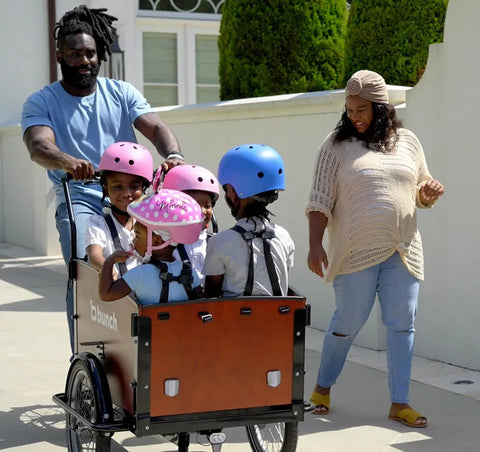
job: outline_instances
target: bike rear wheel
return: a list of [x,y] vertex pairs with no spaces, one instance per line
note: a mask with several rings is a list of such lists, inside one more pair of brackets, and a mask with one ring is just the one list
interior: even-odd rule
[[281,422],[279,423],[263,424],[248,426],[246,428],[249,442],[253,452],[295,452],[296,450],[298,439],[298,422]]

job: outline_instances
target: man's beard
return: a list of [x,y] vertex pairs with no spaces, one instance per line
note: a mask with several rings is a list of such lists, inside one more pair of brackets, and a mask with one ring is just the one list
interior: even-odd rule
[[[91,88],[95,86],[96,81],[100,68],[100,63],[96,64],[87,65],[83,65],[74,67],[68,65],[62,57],[60,63],[63,80],[70,85],[80,89],[87,89]],[[91,74],[87,75],[78,73],[82,69],[90,69]]]

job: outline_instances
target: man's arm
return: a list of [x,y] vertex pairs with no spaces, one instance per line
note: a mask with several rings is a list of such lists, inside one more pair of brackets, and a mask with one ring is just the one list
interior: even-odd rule
[[[181,151],[179,142],[173,132],[166,123],[161,120],[155,112],[149,112],[151,113],[146,113],[138,117],[134,122],[134,126],[138,130],[148,139],[149,139],[163,158],[168,159],[169,154],[178,154],[179,156],[183,156]],[[177,158],[176,160],[182,161],[182,158]]]
[[49,126],[32,126],[26,130],[23,138],[30,155],[30,159],[46,169],[62,169],[71,174],[77,180],[91,179],[94,175],[94,170],[93,165],[89,161],[77,159],[60,150],[56,145],[54,132]]

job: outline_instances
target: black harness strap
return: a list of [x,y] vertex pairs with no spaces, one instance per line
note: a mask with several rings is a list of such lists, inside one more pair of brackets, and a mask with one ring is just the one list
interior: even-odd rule
[[[109,228],[110,232],[113,242],[115,250],[121,250],[123,249],[119,238],[118,233],[113,220],[110,214],[104,214],[104,216],[106,223]],[[117,264],[120,272],[120,277],[122,277],[127,271],[126,263],[122,262]]]
[[264,255],[267,269],[274,296],[282,296],[281,290],[278,277],[276,273],[271,251],[271,247],[270,240],[276,236],[272,228],[268,228],[260,232],[247,231],[240,226],[236,225],[230,229],[239,233],[249,246],[249,266],[246,285],[244,291],[244,296],[250,296],[253,290],[254,276],[253,242],[253,238],[259,238],[263,240]]
[[182,284],[189,300],[197,299],[198,297],[192,287],[193,281],[192,266],[185,249],[180,243],[177,247],[183,263],[180,275],[176,276],[169,272],[167,264],[165,262],[152,260],[150,263],[156,266],[160,272],[159,277],[162,282],[162,289],[159,300],[159,303],[164,303],[168,302],[169,292],[169,284],[174,281]]
[[169,292],[169,285],[171,278],[173,275],[168,272],[168,266],[163,262],[150,261],[155,265],[156,265],[160,272],[159,276],[162,282],[162,288],[161,293],[159,299],[159,303],[164,303],[168,302]]
[[198,298],[197,294],[195,292],[192,287],[193,282],[192,265],[189,258],[185,248],[183,244],[178,244],[177,247],[180,257],[183,263],[182,270],[178,280],[179,283],[183,284],[185,290],[190,300]]
[[[271,251],[271,243],[270,239],[264,238],[263,241],[264,251],[267,269],[272,287],[274,297],[275,296],[282,296],[282,292],[279,284],[279,280],[275,269]],[[273,229],[272,234],[272,239],[275,235]]]

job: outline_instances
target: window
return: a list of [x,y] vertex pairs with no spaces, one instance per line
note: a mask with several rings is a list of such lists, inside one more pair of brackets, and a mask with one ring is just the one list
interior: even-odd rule
[[141,47],[143,51],[143,87],[145,96],[153,106],[160,106],[184,104],[206,103],[219,101],[218,50],[217,42],[222,11],[225,0],[138,0],[138,24],[141,34]]
[[207,103],[219,100],[219,83],[218,68],[219,60],[218,55],[217,36],[205,35],[196,35],[195,44],[196,53],[195,57],[196,65],[196,103]]
[[214,14],[220,14],[226,0],[139,0],[139,10],[172,12],[191,13]]
[[183,20],[155,19],[138,19],[142,37],[143,61],[143,81],[144,95],[154,107],[160,106],[184,104],[206,103],[219,101],[218,50],[217,46],[219,22]]
[[143,62],[144,84],[144,94],[152,106],[173,105],[178,104],[177,42],[176,34],[172,33],[155,33],[147,32],[143,34]]

